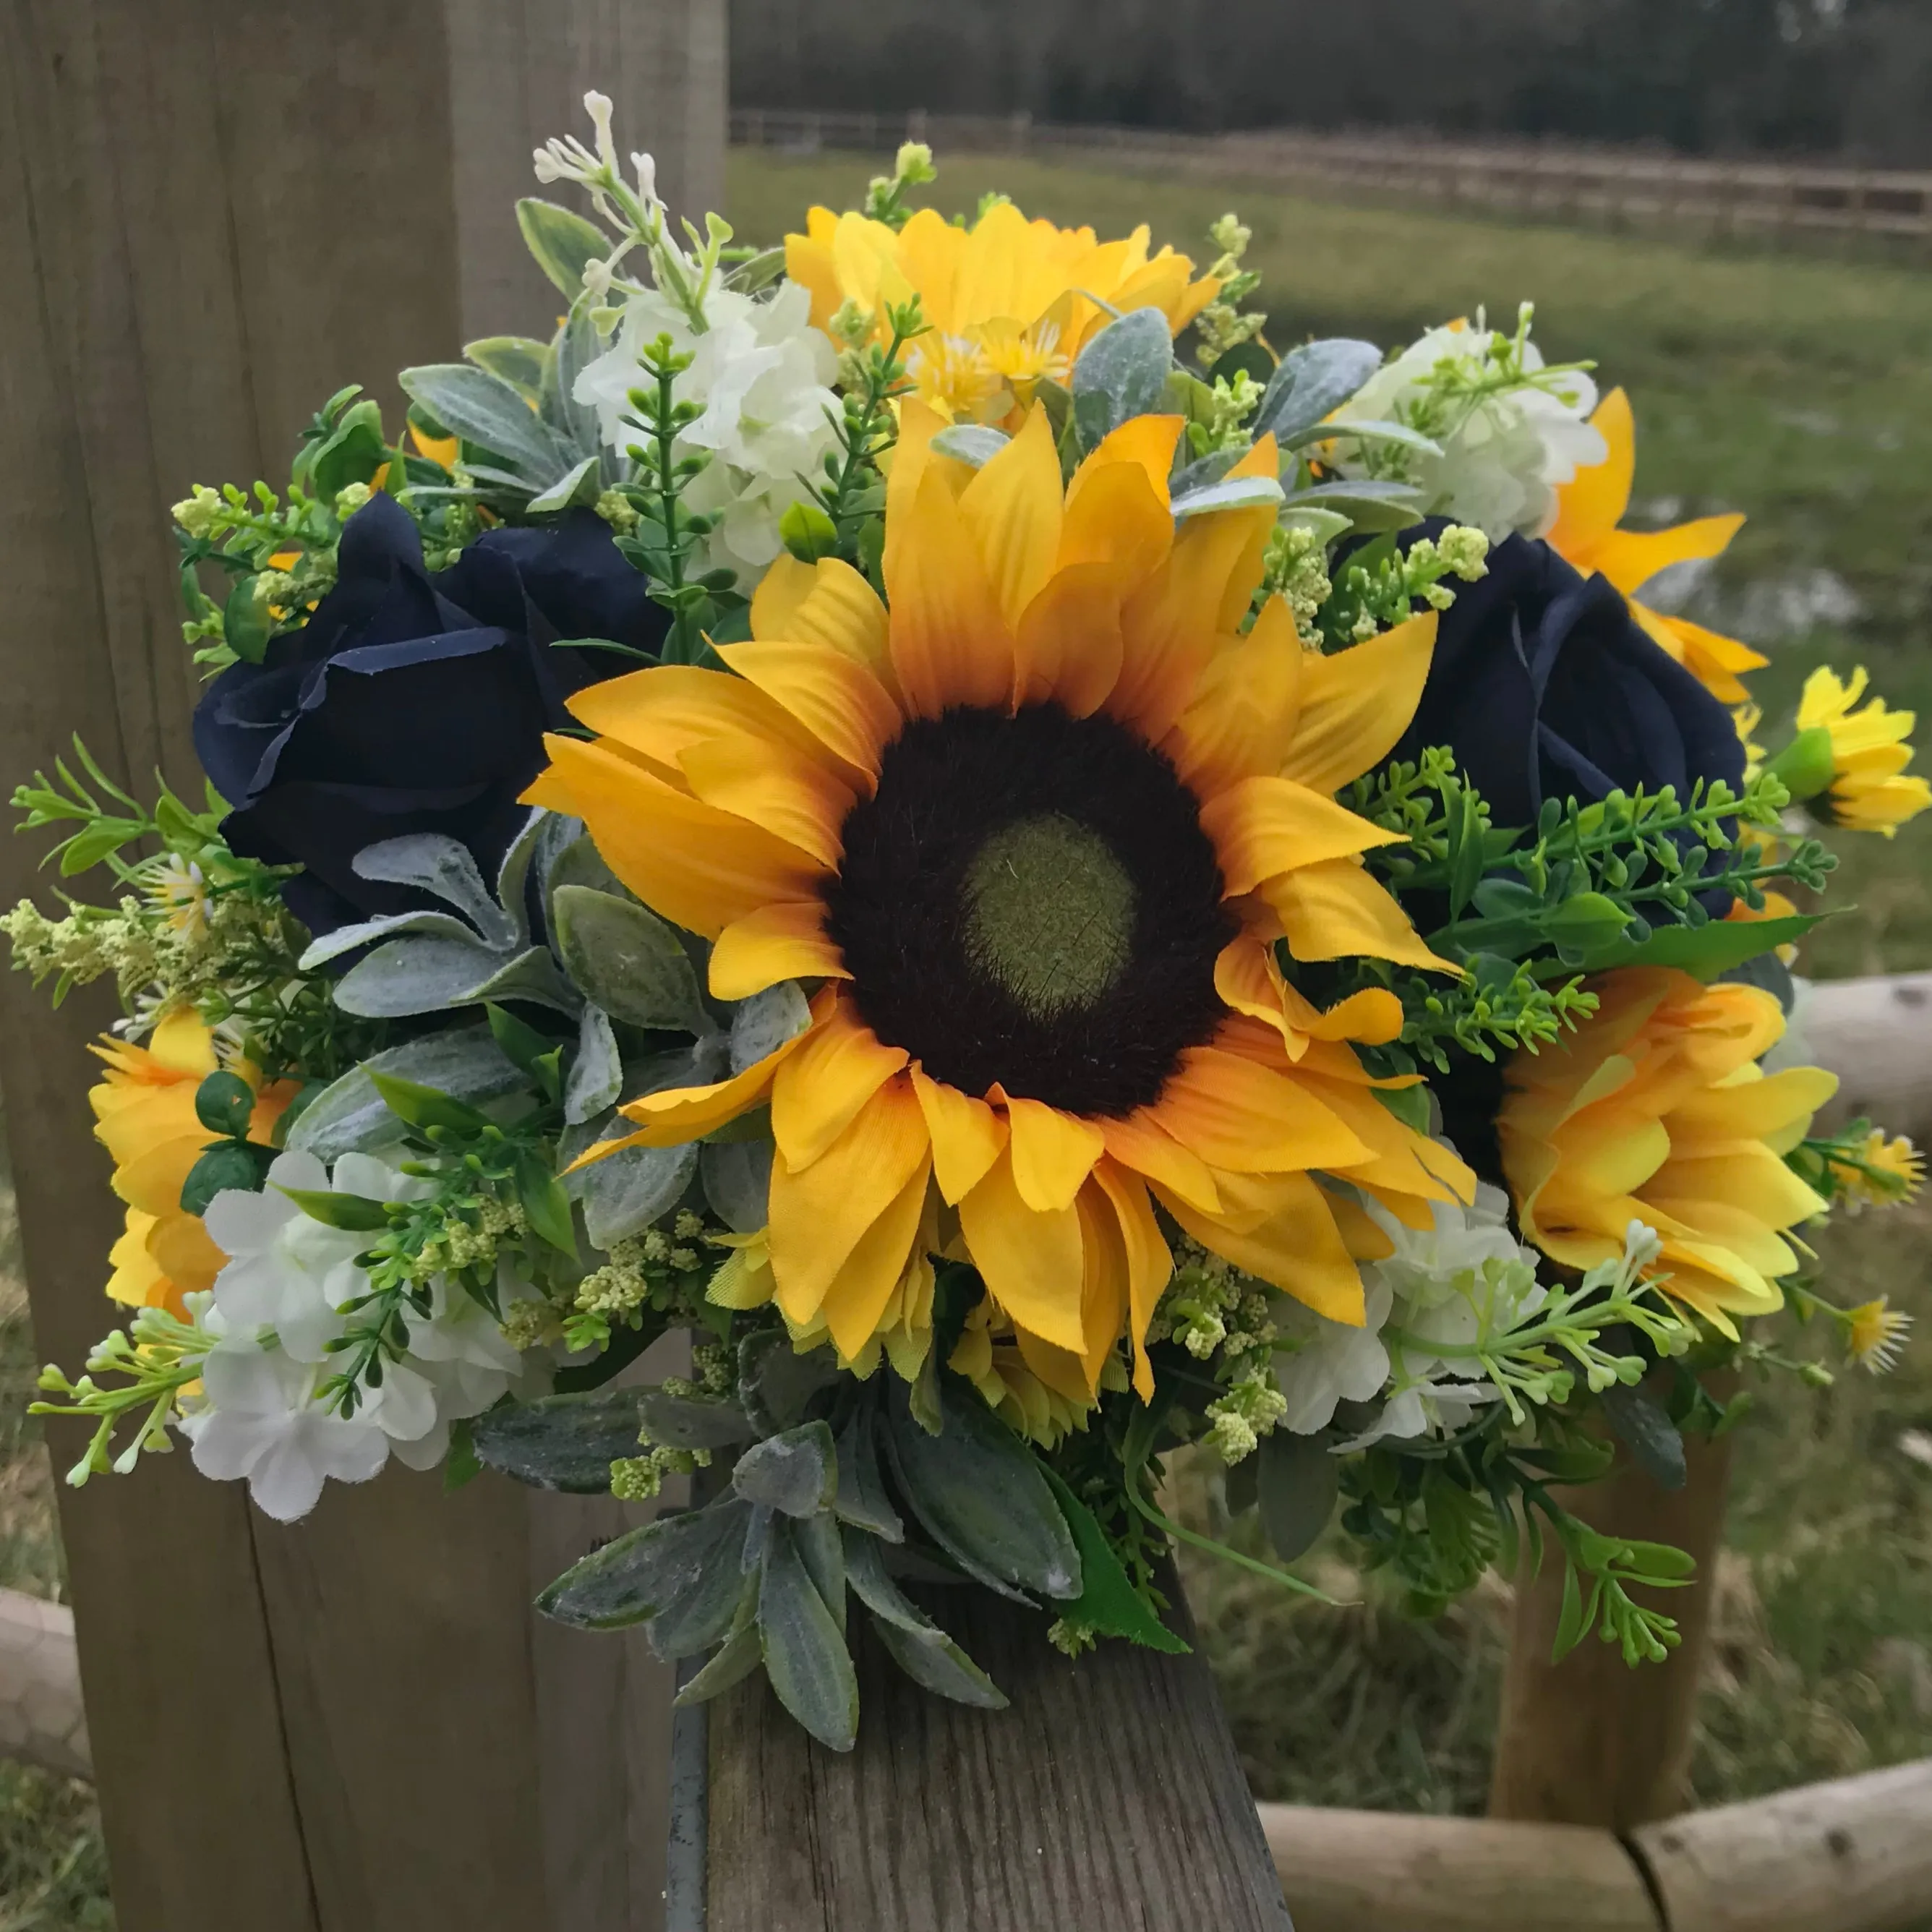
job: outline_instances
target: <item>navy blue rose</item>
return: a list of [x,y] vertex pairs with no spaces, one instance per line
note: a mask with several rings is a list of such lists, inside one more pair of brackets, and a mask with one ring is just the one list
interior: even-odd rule
[[[1595,803],[1615,790],[1656,791],[1669,784],[1685,800],[1696,782],[1722,779],[1736,791],[1743,785],[1744,752],[1729,710],[1640,628],[1619,592],[1603,576],[1584,577],[1541,542],[1513,536],[1490,550],[1486,577],[1456,587],[1455,603],[1441,618],[1433,659],[1415,718],[1392,755],[1412,760],[1428,746],[1448,746],[1501,827],[1532,825],[1546,798]],[[1435,535],[1443,526],[1432,520],[1412,533]]]
[[194,719],[196,747],[212,783],[234,806],[224,832],[237,853],[304,869],[284,888],[290,908],[316,934],[416,903],[411,889],[359,878],[351,861],[366,845],[410,832],[440,832],[468,845],[488,878],[527,812],[517,800],[544,764],[542,734],[568,722],[564,702],[573,692],[624,668],[610,653],[553,648],[557,639],[600,637],[656,654],[668,620],[594,512],[575,509],[554,524],[494,530],[477,540],[446,572],[427,572],[416,524],[394,500],[379,493],[343,528],[337,582],[303,627],[272,640],[262,663],[232,665],[209,687]]

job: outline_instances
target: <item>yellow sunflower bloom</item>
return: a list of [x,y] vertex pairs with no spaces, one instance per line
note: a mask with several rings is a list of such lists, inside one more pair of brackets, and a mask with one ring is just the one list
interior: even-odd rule
[[1874,1375],[1884,1375],[1895,1367],[1906,1342],[1913,1318],[1907,1312],[1891,1309],[1887,1297],[1882,1296],[1847,1311],[1844,1316],[1847,1351],[1852,1360]]
[[1742,704],[1748,695],[1739,674],[1762,667],[1768,659],[1748,646],[1684,619],[1653,611],[1636,600],[1634,592],[1663,568],[1679,562],[1713,558],[1723,552],[1745,519],[1739,514],[1707,518],[1654,533],[1628,531],[1618,527],[1628,510],[1634,472],[1634,424],[1628,398],[1620,388],[1608,394],[1590,419],[1609,448],[1606,461],[1579,472],[1570,483],[1558,488],[1558,512],[1546,540],[1566,560],[1586,574],[1600,573],[1624,594],[1635,619],[1654,640],[1726,704]]
[[1924,1176],[1924,1157],[1909,1137],[1889,1137],[1881,1130],[1872,1129],[1856,1147],[1845,1147],[1837,1156],[1828,1157],[1832,1176],[1855,1213],[1860,1206],[1892,1204],[1914,1199],[1922,1186]]
[[[1382,1106],[1348,1042],[1388,1042],[1400,1030],[1400,1003],[1378,990],[1321,1013],[1284,982],[1275,947],[1311,962],[1363,954],[1444,970],[1359,856],[1390,836],[1335,803],[1331,794],[1385,756],[1413,712],[1433,650],[1432,614],[1334,657],[1306,652],[1279,598],[1242,634],[1274,513],[1266,505],[1174,521],[1166,488],[1180,419],[1138,418],[1107,439],[1065,488],[1044,412],[977,472],[932,449],[941,419],[911,400],[890,482],[884,574],[890,606],[844,562],[777,563],[754,601],[754,641],[720,647],[729,671],[658,666],[588,688],[570,702],[597,742],[558,736],[530,800],[580,817],[613,872],[650,908],[712,941],[712,992],[739,1000],[789,979],[820,982],[806,1031],[727,1081],[633,1101],[634,1144],[689,1142],[766,1103],[776,1143],[766,1265],[794,1334],[820,1319],[847,1360],[863,1355],[934,1237],[973,1262],[1036,1376],[1094,1390],[1122,1333],[1133,1338],[1138,1387],[1152,1387],[1144,1336],[1172,1264],[1154,1203],[1202,1244],[1339,1321],[1363,1319],[1355,1256],[1376,1252],[1376,1231],[1338,1178],[1426,1225],[1428,1201],[1472,1198],[1474,1177]],[[1276,454],[1262,446],[1250,467],[1272,476]]]
[[[200,1218],[182,1210],[179,1200],[188,1174],[214,1136],[195,1114],[195,1096],[202,1080],[220,1065],[211,1032],[190,1010],[164,1018],[146,1048],[109,1038],[93,1049],[106,1065],[104,1076],[88,1095],[97,1121],[95,1132],[115,1160],[114,1191],[127,1204],[124,1230],[110,1252],[114,1270],[106,1291],[115,1300],[131,1306],[161,1306],[182,1315],[182,1294],[208,1288],[226,1258],[209,1238]],[[294,1093],[292,1082],[262,1087],[254,1069],[244,1064],[233,1069],[259,1090],[249,1138],[266,1145]]]
[[1828,824],[1894,836],[1898,826],[1932,804],[1932,788],[1924,778],[1904,772],[1914,753],[1907,740],[1916,722],[1913,711],[1888,710],[1883,700],[1874,698],[1858,708],[1868,678],[1861,667],[1846,681],[1822,666],[1808,676],[1800,699],[1793,754],[1802,749],[1808,732],[1822,734],[1812,742],[1822,750],[1828,740],[1830,776],[1828,786],[1809,800],[1811,809]]
[[1166,248],[1150,256],[1148,229],[1143,225],[1124,239],[1101,243],[1091,228],[1062,229],[1045,220],[1028,220],[1010,202],[999,202],[968,227],[956,226],[930,209],[916,213],[900,231],[856,213],[810,209],[806,233],[787,236],[787,273],[811,292],[813,320],[823,328],[848,301],[884,327],[884,307],[918,296],[931,332],[912,344],[906,358],[922,400],[947,419],[1016,425],[1040,378],[1064,382],[1084,343],[1116,314],[1154,306],[1178,334],[1219,292],[1214,278],[1192,278],[1192,261]]
[[1628,1223],[1640,1220],[1660,1235],[1660,1285],[1727,1334],[1736,1335],[1732,1315],[1770,1312],[1781,1304],[1775,1282],[1798,1264],[1784,1232],[1824,1210],[1825,1202],[1790,1171],[1782,1156],[1803,1138],[1814,1112],[1836,1090],[1836,1076],[1816,1067],[1765,1075],[1757,1061],[1784,1033],[1783,1012],[1772,994],[1739,984],[1705,985],[1676,970],[1625,968],[1592,981],[1600,1006],[1562,1046],[1512,1059],[1498,1127],[1503,1162],[1526,1236],[1558,1263],[1585,1269],[1621,1254]]

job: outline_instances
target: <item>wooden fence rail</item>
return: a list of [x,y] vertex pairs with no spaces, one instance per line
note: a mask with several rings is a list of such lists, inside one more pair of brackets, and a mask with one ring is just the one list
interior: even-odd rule
[[[1262,1829],[1298,1932],[1902,1932],[1932,1914],[1932,1760],[1669,1820],[1624,1834],[1580,1826],[1392,1814],[1264,1804],[1258,1808]],[[0,1590],[0,1753],[82,1778],[91,1772],[69,1611],[16,1592]],[[797,1736],[781,1735],[806,1784],[842,1768]]]
[[1561,222],[1665,223],[1784,242],[1807,234],[1898,238],[1932,245],[1932,174],[1805,163],[1726,161],[1543,145],[1465,145],[1413,135],[1265,130],[1199,136],[1155,129],[1040,123],[1024,115],[1006,118],[911,112],[904,115],[739,109],[731,116],[733,142],[806,154],[825,149],[884,153],[910,138],[954,151],[1030,152],[1088,158],[1112,168],[1184,172],[1265,182],[1331,194],[1382,196],[1432,205],[1489,208]]

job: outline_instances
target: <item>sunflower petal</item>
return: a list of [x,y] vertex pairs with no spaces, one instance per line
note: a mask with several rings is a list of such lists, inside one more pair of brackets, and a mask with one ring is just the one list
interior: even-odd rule
[[622,1117],[638,1124],[640,1131],[621,1140],[599,1141],[572,1166],[583,1168],[628,1147],[673,1147],[700,1139],[765,1101],[782,1062],[810,1035],[809,1030],[788,1041],[770,1054],[725,1081],[698,1087],[666,1090],[640,1096],[618,1109]]
[[1604,439],[1608,455],[1604,462],[1578,470],[1570,482],[1557,488],[1558,514],[1546,537],[1551,547],[1582,567],[1587,555],[1603,538],[1614,530],[1628,510],[1634,470],[1634,427],[1633,414],[1626,392],[1619,386],[1604,396],[1589,421]]
[[1214,1175],[1205,1162],[1168,1133],[1151,1110],[1143,1107],[1130,1116],[1103,1118],[1098,1122],[1106,1139],[1109,1157],[1119,1165],[1182,1197],[1204,1213],[1219,1212],[1221,1200]]
[[1078,1356],[1084,1352],[1084,1340],[1080,1304],[1084,1261],[1078,1214],[1072,1206],[1046,1214],[1030,1208],[1018,1190],[1010,1153],[1003,1153],[976,1186],[958,1203],[958,1210],[967,1247],[994,1300],[1016,1324]]
[[1202,807],[1201,824],[1215,843],[1227,894],[1234,897],[1252,891],[1265,880],[1330,860],[1350,858],[1370,848],[1400,842],[1403,835],[1384,830],[1307,787],[1279,776],[1248,778],[1208,799]]
[[[889,616],[869,580],[841,559],[826,559],[810,567],[782,556],[769,569],[753,604],[752,628],[756,642],[812,645],[828,649],[867,670],[890,698],[898,689],[889,652]],[[811,569],[812,581],[801,596],[763,615],[758,600],[782,564],[794,571]]]
[[922,1161],[892,1201],[865,1231],[824,1292],[820,1312],[842,1358],[850,1361],[872,1340],[894,1294],[903,1280],[918,1236],[930,1172],[930,1162]]
[[1168,480],[1178,442],[1186,423],[1182,416],[1148,414],[1130,418],[1104,437],[1076,472],[1068,490],[1069,511],[1110,467],[1130,466],[1141,472],[1165,516],[1168,507]]
[[914,505],[886,556],[885,568],[891,610],[890,650],[900,688],[910,714],[934,718],[951,706],[1006,708],[1012,698],[1015,672],[1014,645],[991,583],[963,523],[961,510],[942,478],[928,468]]
[[[1266,604],[1249,636],[1226,643],[1208,664],[1195,698],[1162,746],[1184,779],[1202,797],[1209,797],[1246,778],[1281,772],[1294,740],[1305,674],[1328,662],[1302,646],[1286,601],[1276,596]],[[1318,790],[1333,791],[1334,785],[1316,785]]]
[[1214,1252],[1294,1298],[1329,1319],[1359,1328],[1365,1321],[1364,1297],[1360,1276],[1326,1195],[1306,1174],[1290,1174],[1262,1177],[1230,1177],[1223,1190],[1229,1193],[1229,1213],[1225,1218],[1204,1215],[1177,1196],[1157,1188],[1168,1211],[1184,1229]]
[[1022,613],[1016,638],[1016,689],[1020,704],[1053,700],[1076,718],[1088,717],[1103,704],[1119,677],[1123,658],[1118,574],[1108,564],[1090,562],[1060,568]]
[[1633,593],[1663,569],[1679,562],[1714,558],[1724,551],[1746,519],[1742,513],[1735,513],[1701,519],[1658,532],[1613,531],[1600,541],[1593,558],[1597,569],[1620,590]]
[[772,1088],[772,1118],[774,1139],[781,1156],[794,1169],[806,1168],[820,1158],[884,1084],[907,1064],[905,1050],[884,1044],[854,1014],[848,1001],[837,1000],[823,1022],[810,1030],[801,1047],[778,1071]]
[[653,910],[688,929],[714,938],[728,926],[769,904],[814,898],[825,868],[806,854],[769,832],[689,796],[616,754],[573,738],[553,734],[544,741],[575,814],[583,819],[600,854],[621,881]]
[[568,700],[572,715],[603,737],[631,752],[668,782],[682,785],[682,755],[693,746],[712,742],[748,742],[807,760],[828,762],[824,748],[772,700],[741,678],[692,665],[656,666],[584,688]]
[[723,645],[716,648],[730,668],[779,704],[838,761],[842,776],[868,793],[874,790],[883,749],[896,736],[902,722],[896,704],[863,663],[850,654],[818,644],[776,641]]
[[1015,1184],[1023,1201],[1037,1212],[1053,1212],[1070,1206],[1106,1147],[1103,1133],[1094,1125],[1036,1100],[1020,1098],[1006,1102],[1010,1132],[1010,1157]]
[[726,1000],[740,1000],[788,979],[850,979],[838,949],[823,932],[823,904],[814,901],[776,904],[760,908],[726,926],[713,945],[709,964],[709,986],[713,997]]
[[812,1164],[795,1169],[779,1152],[773,1160],[770,1194],[770,1247],[779,1305],[794,1322],[808,1322],[818,1315],[828,1290],[874,1223],[887,1214],[929,1156],[929,1142],[909,1081],[895,1078],[875,1093],[836,1140]]
[[776,835],[829,868],[836,868],[843,854],[842,827],[855,801],[851,788],[824,770],[752,736],[715,740],[689,746],[680,753],[679,763],[696,797]]
[[1135,1356],[1134,1384],[1143,1402],[1152,1400],[1154,1379],[1145,1340],[1156,1304],[1173,1275],[1172,1256],[1156,1219],[1144,1183],[1136,1175],[1124,1172],[1109,1160],[1096,1168],[1095,1178],[1116,1216],[1126,1259],[1129,1294],[1129,1330]]
[[1461,976],[1461,968],[1431,953],[1396,900],[1358,862],[1345,857],[1304,867],[1262,882],[1262,894],[1280,916],[1292,956],[1306,963],[1355,956],[1379,958]]
[[911,1072],[912,1083],[932,1143],[935,1175],[943,1197],[949,1204],[956,1204],[981,1180],[1006,1145],[1009,1130],[1006,1121],[986,1102],[945,1083],[934,1081],[915,1064]]
[[1150,1110],[1162,1128],[1213,1168],[1244,1174],[1346,1166],[1370,1158],[1370,1150],[1336,1114],[1288,1076],[1210,1046],[1188,1050]]
[[1048,580],[1059,546],[1063,510],[1063,484],[1052,430],[1044,407],[1035,406],[1018,434],[978,471],[959,496],[960,520],[978,548],[1008,628],[1016,628],[1024,610]]
[[1308,655],[1300,688],[1299,716],[1279,770],[1319,793],[1331,794],[1380,764],[1408,728],[1415,714],[1432,660],[1438,627],[1437,614],[1430,610],[1365,642],[1330,656]]
[[1139,586],[1166,560],[1174,544],[1174,527],[1162,478],[1156,484],[1136,462],[1120,462],[1096,468],[1097,454],[1076,475],[1070,489],[1060,533],[1057,567],[1065,569],[1088,563],[1105,563],[1124,592]]

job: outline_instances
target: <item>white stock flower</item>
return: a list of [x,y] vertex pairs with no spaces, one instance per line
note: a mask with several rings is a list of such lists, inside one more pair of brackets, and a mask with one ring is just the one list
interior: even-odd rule
[[1298,1433],[1312,1433],[1329,1425],[1341,1400],[1363,1403],[1384,1397],[1380,1413],[1337,1449],[1355,1450],[1381,1439],[1454,1430],[1498,1395],[1472,1357],[1454,1352],[1502,1334],[1531,1316],[1546,1296],[1535,1278],[1535,1256],[1509,1232],[1508,1198],[1500,1190],[1484,1184],[1472,1205],[1432,1203],[1432,1226],[1426,1232],[1407,1228],[1372,1200],[1363,1204],[1394,1244],[1390,1256],[1363,1266],[1366,1322],[1360,1329],[1307,1315],[1314,1332],[1299,1350],[1277,1358],[1276,1381],[1290,1407],[1282,1425]]
[[[389,1438],[365,1413],[346,1420],[315,1403],[314,1390],[326,1372],[243,1336],[228,1335],[203,1360],[200,1406],[179,1425],[190,1442],[193,1462],[201,1474],[218,1480],[247,1480],[255,1504],[278,1521],[294,1521],[315,1507],[326,1478],[348,1482],[367,1481],[379,1472],[388,1454]],[[207,1325],[214,1329],[221,1319],[218,1310],[210,1311]]]
[[[1496,543],[1513,532],[1536,536],[1550,527],[1557,512],[1556,486],[1569,482],[1578,470],[1606,460],[1608,446],[1588,418],[1597,405],[1597,386],[1584,371],[1564,372],[1539,382],[1521,380],[1487,395],[1480,391],[1495,375],[1492,333],[1486,329],[1450,325],[1431,330],[1375,374],[1331,418],[1340,422],[1408,421],[1424,429],[1443,448],[1440,458],[1417,452],[1406,459],[1406,477],[1422,488],[1427,512],[1478,526]],[[1334,466],[1345,477],[1370,474],[1370,464],[1361,445],[1337,444]],[[1534,343],[1525,340],[1520,362],[1523,376],[1533,378],[1546,364]]]
[[346,1326],[340,1305],[368,1289],[368,1275],[355,1262],[371,1238],[366,1234],[337,1228],[310,1217],[283,1191],[336,1192],[387,1200],[420,1196],[428,1186],[369,1154],[347,1154],[338,1161],[333,1180],[320,1159],[306,1152],[284,1152],[272,1164],[262,1192],[224,1190],[210,1202],[203,1221],[211,1238],[231,1258],[214,1280],[214,1299],[231,1332],[252,1337],[262,1329],[272,1330],[282,1352],[301,1362],[322,1363]]
[[613,346],[582,371],[574,388],[577,401],[596,409],[603,440],[620,452],[647,440],[628,398],[630,390],[652,382],[640,359],[646,346],[668,334],[676,352],[694,358],[674,386],[676,400],[699,404],[704,412],[677,437],[677,453],[709,452],[714,459],[683,493],[686,507],[720,518],[706,544],[705,568],[736,570],[740,592],[748,595],[779,550],[778,520],[787,508],[807,498],[806,480],[819,475],[824,456],[838,446],[836,352],[828,337],[811,325],[809,292],[788,280],[766,299],[716,289],[705,297],[706,332],[696,333],[682,308],[655,291],[630,293]]
[[[314,1220],[283,1191],[334,1192],[388,1201],[421,1197],[430,1184],[370,1154],[344,1155],[331,1173],[312,1154],[285,1152],[273,1163],[262,1194],[225,1190],[210,1203],[205,1225],[229,1257],[200,1319],[219,1340],[206,1359],[200,1394],[182,1424],[201,1473],[220,1480],[247,1479],[256,1503],[279,1520],[292,1520],[314,1508],[325,1479],[364,1481],[378,1472],[391,1452],[412,1468],[431,1468],[447,1455],[451,1423],[482,1413],[522,1377],[527,1366],[486,1310],[442,1276],[431,1281],[429,1313],[404,1312],[409,1347],[402,1360],[385,1360],[379,1384],[365,1388],[353,1417],[345,1418],[316,1400],[317,1391],[343,1358],[328,1346],[356,1324],[341,1305],[369,1292],[369,1276],[356,1262],[372,1238]],[[503,1264],[498,1289],[505,1307],[529,1292]]]

